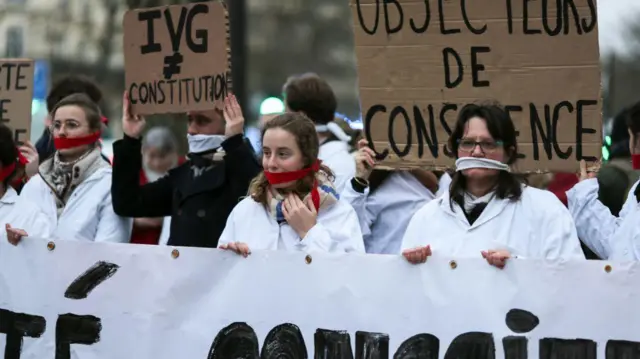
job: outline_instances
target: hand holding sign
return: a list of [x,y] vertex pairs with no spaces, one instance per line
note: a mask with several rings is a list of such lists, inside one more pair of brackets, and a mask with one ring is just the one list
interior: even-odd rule
[[124,133],[128,136],[134,138],[138,139],[144,129],[146,122],[144,116],[133,115],[131,105],[129,98],[129,94],[126,90],[123,97],[123,107],[122,124]]
[[239,134],[243,134],[244,130],[244,125],[245,121],[242,112],[235,95],[230,95],[225,99],[224,104],[224,118],[226,123],[225,130],[225,136],[228,138]]
[[356,168],[356,177],[360,178],[367,181],[375,165],[375,153],[372,149],[368,147],[368,143],[366,139],[361,139],[358,143],[359,151],[355,154]]
[[6,232],[8,241],[14,246],[18,244],[23,237],[27,237],[28,236],[27,232],[21,229],[16,228],[12,228],[10,224],[6,223]]
[[23,156],[27,159],[28,162],[25,167],[25,170],[27,177],[31,177],[38,173],[39,161],[39,157],[38,153],[36,149],[30,141],[28,141],[24,143],[24,145],[19,147],[19,150]]

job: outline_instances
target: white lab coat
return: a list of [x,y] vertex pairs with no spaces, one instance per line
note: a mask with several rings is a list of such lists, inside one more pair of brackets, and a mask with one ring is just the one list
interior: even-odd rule
[[524,185],[521,199],[515,202],[505,199],[493,198],[471,227],[460,206],[454,202],[452,212],[449,201],[450,195],[448,191],[441,197],[429,202],[414,215],[406,231],[402,246],[403,250],[430,244],[433,254],[454,257],[481,257],[481,251],[502,249],[507,250],[513,255],[523,258],[550,259],[584,259],[573,221],[569,212],[553,193]]
[[338,201],[330,207],[319,212],[316,225],[301,240],[296,232],[287,223],[279,224],[267,211],[263,205],[248,197],[238,203],[229,216],[224,230],[219,240],[219,245],[234,242],[245,242],[251,250],[275,250],[342,253],[356,252],[365,253],[361,231],[355,211],[348,203]]
[[163,218],[163,221],[162,228],[159,240],[158,245],[167,245],[170,235],[171,220],[171,216],[167,216]]
[[580,182],[567,192],[568,206],[576,224],[579,238],[595,253],[601,258],[613,261],[640,261],[640,206],[633,194],[639,182],[636,182],[629,192],[627,199],[618,217],[612,215],[609,209],[598,200],[598,194],[599,186],[596,178],[584,180]]
[[373,254],[399,254],[401,249],[402,241],[406,228],[414,213],[435,198],[434,194],[410,173],[405,171],[397,171],[390,174],[382,184],[373,194],[369,194],[369,188],[365,189],[365,193],[360,193],[354,190],[349,183],[342,193],[342,199],[351,204],[357,213],[364,239],[366,252]]
[[23,188],[21,195],[39,206],[46,216],[50,226],[54,228],[51,237],[55,239],[106,242],[113,242],[128,243],[131,237],[132,219],[118,216],[113,211],[111,195],[111,177],[112,169],[108,167],[99,169],[80,184],[73,192],[59,219],[57,214],[55,194],[39,174],[31,178]]
[[323,162],[323,164],[330,168],[335,175],[334,184],[337,193],[340,195],[356,173],[356,165],[354,156],[349,152],[349,148],[347,143],[339,141],[330,141],[320,145],[318,158]]
[[0,200],[0,240],[6,240],[6,232],[5,227],[7,223],[12,227],[26,231],[29,237],[46,238],[51,234],[52,229],[44,214],[39,207],[29,201],[25,198],[19,196],[13,188],[9,187]]
[[451,176],[446,172],[440,177],[439,182],[439,187],[437,192],[436,193],[435,197],[440,197],[445,193],[449,191],[449,188],[451,184],[452,180]]

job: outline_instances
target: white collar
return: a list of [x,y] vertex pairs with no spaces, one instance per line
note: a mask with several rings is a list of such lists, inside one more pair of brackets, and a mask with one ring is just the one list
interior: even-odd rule
[[16,191],[9,185],[9,186],[7,190],[0,200],[0,203],[5,204],[15,204],[16,200],[18,199],[18,195]]

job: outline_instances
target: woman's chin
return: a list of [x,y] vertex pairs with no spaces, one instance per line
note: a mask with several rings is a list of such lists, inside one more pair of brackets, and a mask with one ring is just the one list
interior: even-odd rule
[[271,185],[273,189],[283,190],[295,187],[296,181],[292,181],[290,182],[275,184]]

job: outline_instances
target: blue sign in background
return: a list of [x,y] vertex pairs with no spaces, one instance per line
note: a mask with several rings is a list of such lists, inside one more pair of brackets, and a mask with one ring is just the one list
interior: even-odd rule
[[33,99],[38,100],[45,100],[47,95],[49,82],[50,70],[49,64],[47,60],[35,60],[34,76]]

